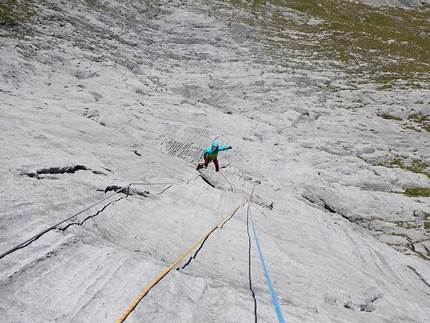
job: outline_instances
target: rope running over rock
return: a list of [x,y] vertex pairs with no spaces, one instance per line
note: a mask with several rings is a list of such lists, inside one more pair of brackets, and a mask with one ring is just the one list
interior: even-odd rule
[[248,201],[245,198],[236,208],[224,217],[210,230],[198,241],[189,249],[181,256],[168,267],[144,289],[132,303],[129,307],[115,323],[122,323],[134,309],[138,304],[151,289],[165,276],[184,258],[192,251],[203,241],[216,229],[217,229],[219,225],[227,219],[233,214]]

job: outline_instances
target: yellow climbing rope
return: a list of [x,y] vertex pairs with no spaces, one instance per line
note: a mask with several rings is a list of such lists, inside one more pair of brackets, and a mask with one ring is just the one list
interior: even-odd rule
[[224,217],[210,230],[198,241],[189,249],[181,256],[167,268],[154,280],[144,289],[132,303],[128,308],[116,322],[117,323],[122,323],[134,309],[137,305],[149,291],[181,261],[184,258],[197,246],[209,236],[218,226],[232,215],[249,200],[245,196],[245,199],[232,211]]
[[224,175],[220,170],[219,172],[226,180],[238,193],[244,197],[244,199],[248,200],[248,197],[240,190]]

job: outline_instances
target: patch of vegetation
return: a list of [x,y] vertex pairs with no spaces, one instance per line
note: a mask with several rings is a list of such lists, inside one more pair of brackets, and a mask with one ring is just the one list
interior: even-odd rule
[[[399,80],[407,81],[410,85],[421,83],[417,81],[430,81],[429,67],[430,57],[430,12],[426,10],[413,10],[391,7],[375,7],[343,0],[290,0],[286,2],[282,0],[252,1],[229,0],[229,3],[238,9],[238,20],[260,28],[267,36],[267,49],[270,56],[286,60],[282,48],[296,49],[296,55],[307,55],[307,59],[311,58],[317,64],[338,66],[342,62],[349,72],[377,83],[386,89],[398,84]],[[297,19],[297,13],[301,15],[302,19]],[[255,39],[261,42],[261,37]],[[249,15],[242,15],[247,11]],[[292,15],[292,9],[296,15]]]
[[35,15],[35,11],[31,7],[32,1],[26,0],[21,1],[11,0],[3,0],[0,3],[0,29],[12,29],[16,28],[20,25],[25,24],[31,17]]
[[99,1],[95,0],[85,0],[86,5],[91,8],[102,9],[106,6],[105,5]]
[[407,188],[404,193],[406,196],[413,197],[430,197],[430,188],[416,187],[412,187],[414,188]]
[[[395,221],[394,224],[399,227],[404,228],[410,230],[408,229],[413,229],[417,227],[415,224],[415,223],[408,222],[404,221]],[[397,237],[397,234],[392,233],[392,235],[396,235]]]
[[424,227],[426,230],[430,230],[430,213],[424,213]]
[[400,165],[400,167],[412,172],[416,173],[420,173],[430,177],[430,173],[425,169],[429,169],[429,165],[425,162],[418,159],[412,159],[410,164],[404,164]]
[[387,113],[381,113],[383,114],[378,114],[378,116],[384,119],[391,120],[402,121],[402,118],[391,115]]
[[408,119],[418,123],[422,123],[426,121],[428,118],[427,116],[420,112],[418,113],[409,114]]
[[412,121],[420,125],[421,128],[429,132],[430,132],[430,121],[428,116],[420,112],[416,113],[414,113],[409,115],[408,118],[408,120]]
[[[376,9],[370,6],[339,0],[311,0],[307,1],[291,0],[292,6],[301,11],[325,20],[329,28],[336,32],[328,41],[333,43],[329,48],[335,49],[343,55],[347,61],[353,61],[356,54],[364,61],[369,63],[373,68],[384,66],[384,70],[380,69],[375,78],[378,83],[391,83],[401,78],[399,72],[415,77],[411,74],[418,72],[423,74],[428,65],[425,63],[430,61],[430,43],[428,38],[430,30],[428,23],[429,13],[417,10],[413,11],[400,8],[389,8],[383,7]],[[324,41],[325,46],[330,45]],[[298,1],[300,4],[295,5]]]
[[388,156],[384,159],[379,161],[365,160],[367,162],[373,165],[377,166],[381,166],[391,168],[400,168],[411,172],[416,173],[422,174],[428,176],[430,179],[430,164],[422,160],[415,158],[410,158],[406,156],[398,155]]
[[416,128],[413,126],[407,126],[404,128],[413,130],[417,132],[421,132],[421,130]]

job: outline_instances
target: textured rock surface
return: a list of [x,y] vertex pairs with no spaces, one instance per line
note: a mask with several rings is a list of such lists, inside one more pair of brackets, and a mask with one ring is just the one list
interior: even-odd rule
[[[193,1],[161,1],[156,4],[128,1],[111,1],[100,6],[86,6],[87,1],[38,1],[29,34],[22,34],[23,25],[3,26],[0,50],[0,129],[1,181],[0,240],[0,316],[4,322],[112,322],[119,318],[141,291],[225,217],[226,221],[180,262],[143,299],[125,322],[247,322],[255,319],[250,281],[256,296],[259,322],[276,322],[276,315],[249,225],[247,206],[234,211],[255,188],[251,210],[266,263],[286,322],[427,322],[430,305],[429,197],[406,197],[402,192],[409,187],[430,187],[430,177],[389,163],[396,158],[412,163],[416,160],[430,163],[429,132],[411,129],[417,125],[406,118],[413,111],[429,115],[429,84],[383,89],[365,80],[365,76],[345,74],[342,65],[318,63],[291,47],[283,48],[283,58],[271,57],[266,50],[268,38],[264,31],[235,19],[253,14],[222,3]],[[193,169],[202,152],[214,140],[234,147],[220,154],[221,173],[215,173],[212,164],[200,173]],[[284,14],[296,22],[318,24],[317,20],[286,10]],[[381,112],[402,116],[402,120],[380,118]],[[28,239],[32,240],[9,254],[4,253]],[[304,36],[291,30],[292,38]],[[132,183],[128,190],[118,190]]]
[[390,6],[407,7],[411,7],[418,8],[430,4],[430,0],[356,0],[361,3],[379,6]]

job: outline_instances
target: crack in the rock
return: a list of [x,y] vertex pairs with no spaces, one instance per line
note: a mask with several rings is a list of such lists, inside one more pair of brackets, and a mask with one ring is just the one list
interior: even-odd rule
[[199,176],[209,185],[214,188],[216,187],[202,175]]
[[304,194],[303,193],[302,197],[313,205],[315,205],[328,211],[331,213],[340,215],[342,217],[350,222],[358,225],[363,221],[363,217],[361,215],[357,214],[346,214],[341,210],[339,211],[325,200],[322,198],[314,199]]
[[142,191],[137,189],[131,188],[131,185],[125,187],[117,185],[109,185],[111,186],[107,186],[104,191],[106,193],[110,191],[113,191],[117,193],[122,193],[126,195],[127,196],[135,194],[145,197],[149,197],[150,192],[146,190]]
[[312,204],[323,208],[331,213],[339,214],[339,215],[343,216],[343,215],[337,212],[336,209],[331,206],[324,200],[323,199],[319,199],[320,204],[316,201],[305,195],[302,195],[303,198]]
[[127,195],[129,195],[130,191],[130,186],[122,187],[124,186],[114,185],[110,185],[105,188],[104,193],[110,192],[111,191],[115,191],[117,193],[123,193]]
[[174,185],[170,185],[168,186],[162,190],[162,191],[158,193],[160,195],[164,193],[166,191]]
[[372,312],[376,310],[376,308],[374,302],[383,297],[384,296],[380,293],[377,294],[368,300],[360,304],[355,304],[350,300],[344,304],[344,308],[350,309],[354,310],[354,308],[358,308],[361,310],[359,311]]
[[[383,235],[388,235],[402,237],[408,242],[404,244],[399,244],[382,241],[389,246],[394,247],[402,247],[406,248],[416,255],[422,258],[422,259],[429,260],[429,257],[418,250],[416,246],[419,242],[427,241],[427,238],[421,241],[416,239],[416,238],[405,233],[392,232],[374,227],[370,224],[376,219],[371,220],[365,219],[359,214],[343,214],[346,212],[339,212],[336,208],[332,206],[323,198],[319,196],[311,195],[305,193],[301,195],[305,200],[319,208],[323,208],[331,213],[337,214],[347,220],[351,223],[359,226],[372,232],[378,233],[379,232]],[[398,223],[394,222],[386,221],[382,222],[398,225]],[[423,249],[430,253],[424,244]],[[383,240],[377,238],[381,241]],[[396,248],[393,249],[397,250]]]
[[87,217],[80,222],[73,222],[69,224],[63,228],[59,228],[59,230],[63,231],[63,232],[67,230],[70,226],[74,225],[83,226],[86,221],[95,217],[99,215],[103,212],[104,212],[107,207],[127,197],[128,195],[120,197],[116,200],[112,201],[107,204],[101,209],[94,214]]
[[26,172],[22,173],[22,175],[26,175],[29,177],[34,178],[41,179],[45,178],[44,175],[48,175],[69,174],[73,174],[77,172],[78,171],[91,171],[95,174],[100,175],[105,175],[103,172],[99,171],[95,171],[83,165],[72,165],[74,166],[70,166],[60,167],[61,166],[38,169],[37,171],[33,172]]
[[368,312],[372,312],[376,310],[376,308],[374,302],[379,299],[383,297],[382,296],[378,294],[379,295],[376,295],[368,301],[360,305],[360,310],[363,311]]
[[[211,235],[208,235],[203,241],[200,246],[196,251],[193,256],[191,256],[187,262],[181,267],[177,267],[176,270],[184,269],[185,268],[189,265],[190,265],[191,261],[196,258],[199,252],[203,247],[205,243],[209,237]],[[215,227],[214,231],[216,229]],[[211,234],[213,232],[212,230]]]
[[411,269],[418,277],[423,283],[429,287],[430,287],[430,283],[426,281],[426,280],[416,269],[409,265],[407,267]]

